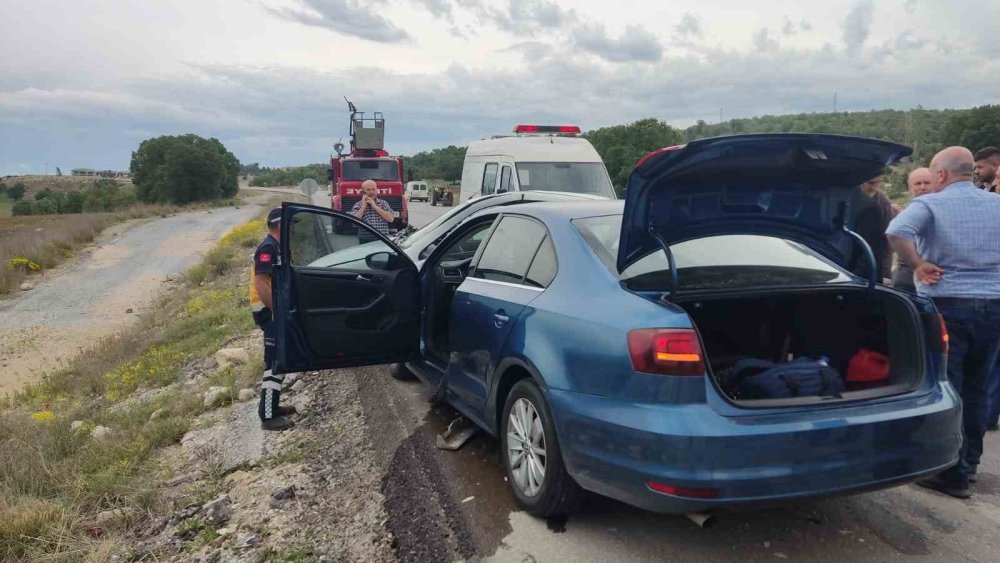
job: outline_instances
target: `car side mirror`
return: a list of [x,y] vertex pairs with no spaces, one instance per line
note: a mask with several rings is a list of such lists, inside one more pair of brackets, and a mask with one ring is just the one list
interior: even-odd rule
[[381,252],[377,252],[366,256],[365,261],[368,267],[373,270],[388,270],[392,260],[392,253],[385,251]]

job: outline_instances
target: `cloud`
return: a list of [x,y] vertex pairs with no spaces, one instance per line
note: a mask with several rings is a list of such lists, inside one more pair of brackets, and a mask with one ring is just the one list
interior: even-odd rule
[[778,40],[770,36],[770,30],[766,27],[762,27],[753,34],[752,41],[757,51],[764,52],[773,50],[778,48]]
[[695,16],[690,13],[685,13],[676,28],[677,32],[681,35],[685,36],[700,37],[702,33],[701,23],[697,16]]
[[786,16],[782,27],[782,34],[787,35],[794,35],[797,31],[797,30],[791,20],[791,19]]
[[509,0],[505,6],[488,6],[478,2],[470,3],[470,7],[477,15],[481,23],[492,25],[518,36],[532,36],[542,31],[550,32],[560,30],[577,19],[576,13],[571,9],[564,9],[551,0]]
[[[397,27],[387,18],[377,13],[360,0],[299,0],[301,6],[294,8],[265,6],[266,10],[273,15],[286,20],[330,30],[341,34],[384,43],[398,43],[411,40],[409,34]],[[432,0],[424,5],[441,3]]]
[[611,39],[607,34],[602,24],[585,24],[576,28],[572,34],[572,42],[583,50],[591,53],[611,62],[647,62],[660,60],[662,53],[662,47],[654,35],[640,26],[636,25],[630,25],[626,27],[621,37],[617,39]]
[[451,21],[453,5],[451,0],[414,0],[414,2],[426,8],[430,13],[436,17]]
[[873,4],[872,0],[859,0],[852,8],[843,22],[842,29],[842,37],[848,54],[853,56],[857,54],[863,46],[865,42],[869,37],[873,14]]

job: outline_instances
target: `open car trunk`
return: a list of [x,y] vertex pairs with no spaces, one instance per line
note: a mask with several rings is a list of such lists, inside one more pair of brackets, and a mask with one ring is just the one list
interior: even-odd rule
[[[684,297],[674,301],[691,316],[700,333],[707,358],[707,367],[719,390],[729,399],[745,406],[797,405],[879,397],[907,392],[920,384],[925,374],[925,351],[920,321],[915,308],[906,298],[886,291],[871,291],[860,288],[814,289],[816,290],[771,291],[752,294]],[[845,391],[824,398],[817,395],[786,398],[750,399],[742,397],[731,367],[739,360],[749,358],[778,363],[800,358],[823,359],[845,380]],[[888,358],[888,378],[864,382],[852,381],[848,377],[851,361],[858,354],[856,365],[862,356]]]

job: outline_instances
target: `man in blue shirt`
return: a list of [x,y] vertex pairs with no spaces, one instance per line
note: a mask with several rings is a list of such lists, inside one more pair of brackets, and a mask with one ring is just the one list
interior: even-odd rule
[[930,165],[933,193],[917,198],[891,222],[886,232],[896,252],[913,267],[918,295],[932,298],[944,319],[950,337],[947,368],[949,380],[963,400],[964,439],[958,464],[936,476],[919,482],[923,486],[960,498],[970,498],[969,481],[973,481],[983,449],[983,437],[986,431],[987,385],[1000,348],[1000,197],[976,188],[972,182],[973,154],[963,147],[949,147],[936,154]]

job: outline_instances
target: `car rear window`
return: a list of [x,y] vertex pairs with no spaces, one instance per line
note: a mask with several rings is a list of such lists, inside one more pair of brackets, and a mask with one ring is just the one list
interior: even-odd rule
[[[671,246],[678,274],[678,286],[683,289],[715,289],[733,287],[777,286],[845,282],[851,279],[837,266],[798,242],[760,235],[720,235],[682,242]],[[622,215],[613,215],[573,220],[574,224],[589,245],[609,270],[634,290],[662,290],[670,287],[670,272],[665,254],[661,251],[652,252],[634,263],[619,275],[616,266]]]

